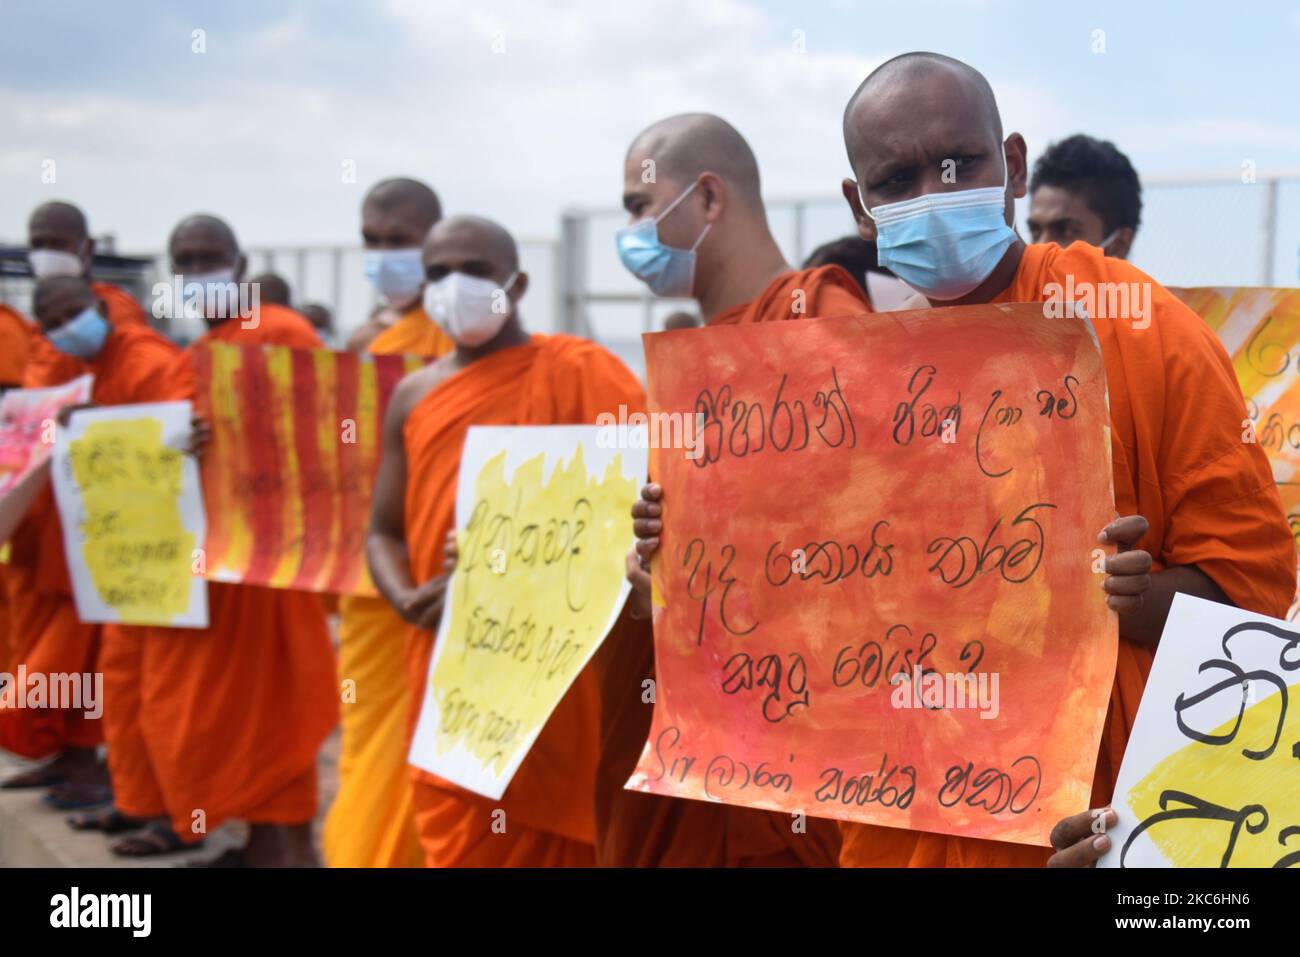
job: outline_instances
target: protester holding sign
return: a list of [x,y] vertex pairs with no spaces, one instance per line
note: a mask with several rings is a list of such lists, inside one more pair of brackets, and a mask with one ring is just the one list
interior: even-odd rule
[[[858,283],[839,265],[793,271],[776,244],[762,203],[758,163],[748,143],[728,122],[709,114],[684,114],[656,122],[636,137],[625,158],[623,203],[631,222],[617,237],[623,264],[658,295],[695,298],[706,325],[735,325],[837,315],[862,315],[872,311]],[[605,866],[831,866],[836,862],[840,837],[833,823],[731,806],[673,799],[623,789],[649,734],[654,701],[655,657],[647,606],[639,619],[625,621],[592,664],[601,674],[603,744],[597,805],[599,860]],[[647,592],[649,579],[641,568],[630,572]]]
[[[1257,445],[1241,442],[1244,403],[1223,346],[1194,314],[1143,272],[1086,244],[1028,247],[1010,230],[1014,202],[1025,190],[1025,145],[1018,133],[1004,139],[996,103],[986,79],[964,63],[932,54],[908,54],[882,66],[864,81],[845,111],[845,140],[855,180],[845,180],[844,191],[864,238],[876,238],[882,250],[898,241],[920,267],[899,275],[938,304],[1061,300],[1068,284],[1089,308],[1105,362],[1110,400],[1115,497],[1119,518],[1099,532],[1099,544],[1120,549],[1106,560],[1103,586],[1108,606],[1119,614],[1120,642],[1111,706],[1098,757],[1092,806],[1103,806],[1110,797],[1157,640],[1176,591],[1276,616],[1285,612],[1295,587],[1294,548],[1265,457]],[[964,840],[846,824],[843,864],[984,864],[1041,863],[1047,854]],[[975,189],[991,190],[985,218],[954,211],[949,198],[973,199]],[[958,257],[925,228],[953,221],[960,216]],[[1129,308],[1115,315],[1105,305],[1119,288],[1132,291]],[[944,181],[945,158],[962,157],[955,182]]]
[[[55,351],[60,360],[27,367],[24,383],[27,388],[49,388],[88,374],[94,377],[91,399],[96,405],[117,405],[167,400],[184,397],[169,374],[179,352],[175,346],[141,322],[111,322],[109,307],[81,275],[65,275],[38,282],[33,305],[42,333],[43,348]],[[58,515],[47,484],[12,537],[10,564],[5,573],[13,640],[12,665],[24,664],[29,673],[82,674],[98,670],[101,626],[80,622],[74,605]],[[51,799],[59,806],[74,808],[102,803],[108,796],[107,775],[94,750],[105,736],[100,722],[86,720],[80,711],[0,708],[0,746],[28,758],[56,757],[51,763],[8,780],[4,787],[60,787]]]
[[[89,823],[108,833],[138,830],[111,847],[118,854],[141,857],[194,846],[230,817],[250,822],[249,844],[226,854],[224,862],[254,866],[306,866],[316,863],[310,826],[316,812],[317,752],[337,720],[334,660],[322,607],[316,594],[213,582],[209,587],[209,627],[201,630],[109,625],[103,666],[109,699],[132,712],[135,721],[113,720],[108,731],[116,809]],[[230,227],[218,218],[200,215],[182,220],[169,239],[173,271],[194,277],[196,300],[210,331],[174,363],[172,383],[208,420],[227,411],[204,408],[207,396],[195,396],[194,352],[209,341],[320,348],[320,340],[303,316],[271,304],[235,309],[252,299],[240,288],[246,260]],[[275,415],[281,409],[241,408],[240,415]]]
[[[529,287],[527,274],[520,271],[516,242],[499,224],[477,217],[460,216],[438,222],[425,240],[423,258],[426,281],[425,308],[456,341],[456,351],[402,380],[389,406],[367,550],[372,576],[380,591],[411,626],[407,641],[412,703],[422,702],[446,586],[444,542],[455,523],[457,476],[465,437],[470,425],[593,424],[601,413],[644,409],[644,394],[632,374],[612,355],[590,341],[563,335],[529,335],[522,326],[517,305]],[[598,743],[599,711],[594,677],[588,668],[567,692],[499,802],[472,794],[427,772],[415,772],[416,821],[428,866],[578,866],[594,864],[593,797]],[[408,736],[418,716],[412,713]]]

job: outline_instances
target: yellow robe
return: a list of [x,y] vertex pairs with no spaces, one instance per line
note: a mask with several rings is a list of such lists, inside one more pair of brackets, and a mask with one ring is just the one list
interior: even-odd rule
[[[325,822],[322,841],[326,863],[331,867],[423,867],[424,857],[413,820],[412,786],[406,758],[406,726],[410,705],[404,653],[407,626],[383,599],[346,595],[339,602],[339,678],[354,682],[355,701],[341,705],[342,743],[339,765],[339,790]],[[416,354],[432,358],[448,353],[455,345],[418,305],[371,341],[367,351],[377,354]]]

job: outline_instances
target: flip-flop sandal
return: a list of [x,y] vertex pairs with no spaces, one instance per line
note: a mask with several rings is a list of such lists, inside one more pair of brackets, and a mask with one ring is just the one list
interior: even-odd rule
[[52,790],[43,797],[44,803],[58,810],[76,810],[100,807],[113,803],[113,793],[111,787],[99,784],[89,785],[70,784],[65,787]]
[[143,841],[144,850],[125,850],[122,846],[123,842],[117,842],[110,846],[110,852],[119,857],[148,857],[171,853],[194,850],[202,846],[203,840],[187,845],[168,825],[155,822],[142,829],[135,835],[125,838],[124,841]]
[[74,831],[94,831],[109,835],[114,835],[143,829],[149,823],[148,819],[136,818],[123,814],[114,807],[106,812],[74,815],[67,817],[66,822]]

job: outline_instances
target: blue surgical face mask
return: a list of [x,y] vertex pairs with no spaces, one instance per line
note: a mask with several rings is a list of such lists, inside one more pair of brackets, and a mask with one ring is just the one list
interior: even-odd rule
[[53,346],[63,353],[89,362],[98,356],[110,331],[109,323],[103,318],[95,307],[91,306],[84,310],[71,320],[48,333],[47,337]]
[[1002,187],[989,187],[942,193],[933,193],[868,209],[859,183],[859,197],[868,217],[876,223],[878,263],[931,300],[948,301],[967,295],[987,279],[1017,236],[1005,220],[1005,197],[1007,170],[1004,156],[1004,182]]
[[420,291],[424,278],[424,272],[421,260],[421,249],[417,247],[391,250],[367,250],[364,255],[364,271],[367,278],[378,292],[390,303],[403,304],[412,300]]
[[713,225],[708,223],[690,249],[679,249],[665,245],[659,238],[657,225],[691,193],[698,184],[698,179],[657,217],[641,220],[616,232],[617,250],[623,265],[635,276],[646,284],[655,295],[667,298],[691,297],[692,293],[697,249]]

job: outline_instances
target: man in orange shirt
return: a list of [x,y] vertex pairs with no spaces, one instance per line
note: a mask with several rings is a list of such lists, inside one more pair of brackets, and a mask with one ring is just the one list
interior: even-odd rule
[[[601,413],[644,409],[644,394],[634,377],[615,357],[590,341],[562,335],[529,335],[521,324],[517,306],[529,286],[512,237],[499,224],[465,215],[437,223],[424,243],[425,304],[456,341],[456,350],[404,379],[395,391],[386,416],[383,455],[375,491],[367,552],[372,576],[381,593],[410,625],[407,642],[412,709],[407,728],[408,744],[422,700],[446,586],[444,543],[453,528],[460,450],[471,425],[594,424]],[[413,771],[416,823],[428,866],[583,866],[595,863],[592,800],[598,744],[598,701],[592,669],[585,669],[561,701],[499,802],[475,795],[424,771]]]
[[[625,158],[623,204],[633,222],[618,234],[619,251],[625,265],[657,295],[695,298],[706,326],[869,313],[871,309],[854,277],[837,265],[795,271],[784,259],[767,224],[756,159],[747,142],[730,124],[711,114],[685,114],[656,122],[634,140]],[[835,866],[840,838],[834,821],[809,818],[804,832],[789,815],[646,794],[623,789],[649,734],[653,699],[642,690],[655,675],[653,637],[649,619],[649,575],[632,557],[628,574],[638,588],[629,610],[592,662],[601,679],[603,741],[597,802],[599,863],[609,866]],[[657,536],[659,486],[646,486],[642,531]]]
[[[325,823],[322,840],[326,863],[333,867],[382,866],[422,866],[424,857],[414,826],[405,730],[410,705],[403,647],[407,626],[383,598],[345,595],[339,601],[339,679],[354,682],[355,699],[343,703],[338,791]],[[369,324],[353,337],[351,348],[363,348],[374,354],[416,354],[431,360],[450,352],[454,343],[426,313],[419,294],[424,278],[420,254],[422,241],[440,217],[440,205],[434,191],[416,179],[385,179],[370,190],[361,207],[362,235],[366,250],[367,272],[381,292],[390,295],[402,312],[395,322],[380,330]],[[404,267],[399,265],[410,249],[416,254],[414,279],[402,281]]]
[[[35,289],[34,306],[42,335],[35,336],[58,358],[55,362],[27,366],[22,384],[30,389],[54,386],[86,373],[94,375],[92,401],[99,406],[158,401],[174,398],[170,370],[179,352],[173,344],[141,322],[115,324],[108,319],[109,307],[85,278],[74,273],[41,280]],[[92,674],[98,671],[101,627],[78,620],[64,554],[60,521],[48,486],[31,506],[11,540],[11,553],[4,580],[8,595],[12,665],[24,665],[29,674]],[[28,758],[56,757],[52,762],[6,781],[5,787],[58,786],[52,797],[62,806],[73,807],[106,802],[110,795],[94,751],[103,739],[101,721],[86,719],[81,711],[11,707],[0,702],[0,747]]]
[[[1094,778],[1093,806],[1109,802],[1151,662],[1175,591],[1281,617],[1294,593],[1294,546],[1265,455],[1258,445],[1240,440],[1246,408],[1229,359],[1214,334],[1187,307],[1135,267],[1088,244],[1026,246],[1012,230],[1014,199],[1025,194],[1026,146],[1019,133],[1004,138],[997,105],[987,81],[968,65],[940,55],[919,53],[893,59],[871,74],[850,100],[844,116],[845,141],[854,177],[842,186],[863,238],[876,240],[884,263],[936,305],[1059,300],[1093,295],[1092,324],[1097,334],[1108,378],[1117,519],[1100,532],[1099,542],[1119,547],[1106,561],[1105,601],[1118,614],[1120,640],[1115,679]],[[982,866],[1043,864],[1050,852],[1045,849],[845,823],[842,862],[847,865]],[[1106,303],[1120,283],[1135,292],[1124,315],[1107,315]],[[1068,841],[1077,829],[1063,821],[1053,840]],[[944,171],[956,160],[955,182]]]
[[[113,852],[130,856],[151,855],[194,845],[230,817],[249,822],[249,844],[220,862],[251,866],[307,866],[317,863],[310,830],[317,808],[317,752],[337,721],[335,664],[322,605],[317,594],[215,582],[209,584],[209,627],[203,630],[107,625],[103,658],[106,695],[114,710],[107,730],[117,818],[102,829],[109,831],[144,825],[136,834],[114,843]],[[169,250],[174,273],[203,276],[205,336],[180,356],[172,371],[176,393],[195,399],[197,414],[210,419],[203,395],[195,395],[194,353],[208,341],[319,348],[321,342],[306,319],[285,307],[265,303],[250,310],[239,309],[237,291],[247,263],[229,226],[218,218],[202,215],[185,218],[170,235]]]

